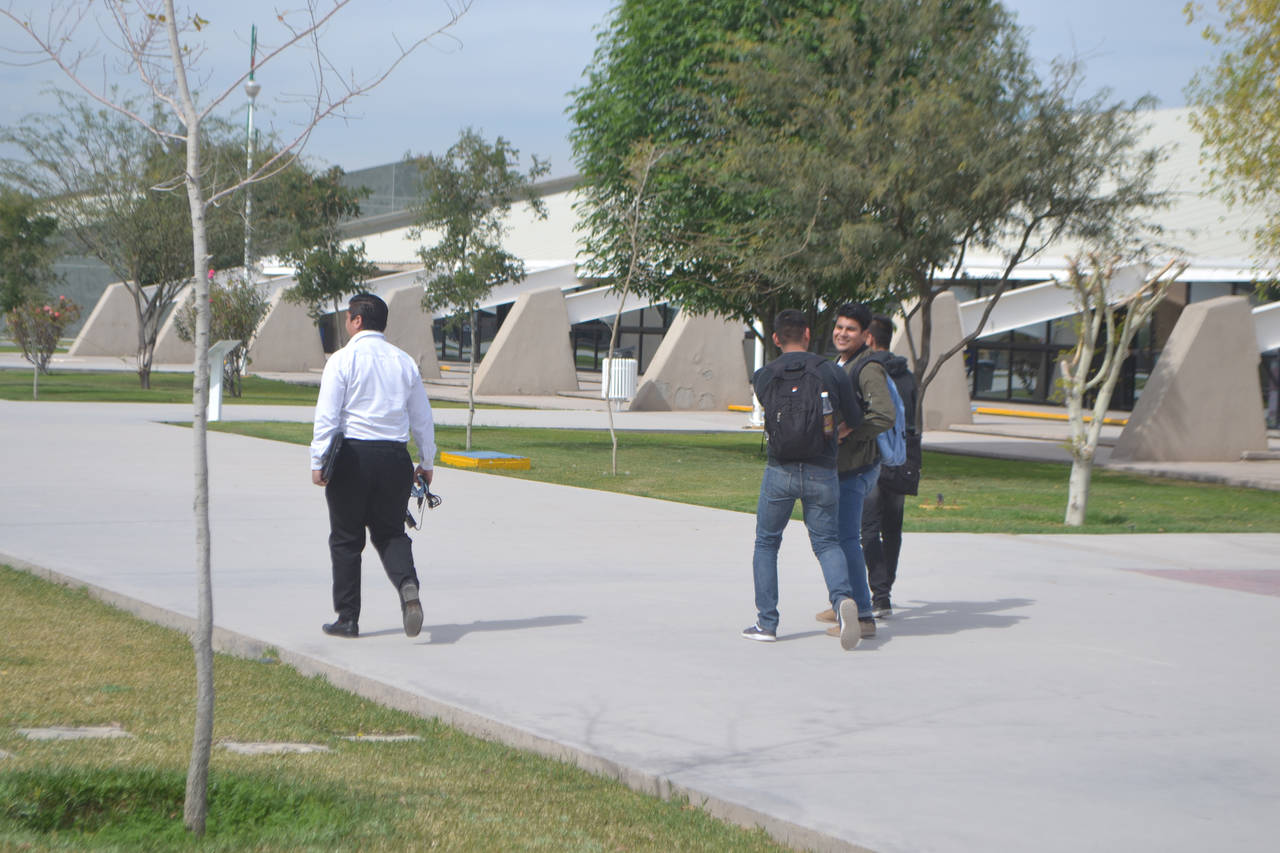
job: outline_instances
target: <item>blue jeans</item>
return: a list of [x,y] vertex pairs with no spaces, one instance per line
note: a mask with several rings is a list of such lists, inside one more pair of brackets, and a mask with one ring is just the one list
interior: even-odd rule
[[865,471],[839,478],[839,539],[847,563],[848,583],[860,617],[871,617],[873,613],[867,570],[861,540],[861,523],[864,499],[878,481],[880,466],[876,464]]
[[753,567],[758,626],[765,630],[776,631],[779,619],[777,607],[778,595],[777,557],[782,537],[797,499],[801,501],[805,526],[809,534],[811,546],[820,563],[832,606],[837,610],[840,599],[851,597],[847,567],[840,545],[837,515],[839,496],[839,485],[835,469],[801,463],[767,464],[763,474],[758,505]]

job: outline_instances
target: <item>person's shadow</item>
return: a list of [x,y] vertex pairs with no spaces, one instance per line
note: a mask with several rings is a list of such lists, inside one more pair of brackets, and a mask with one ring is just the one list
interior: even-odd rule
[[455,623],[427,626],[422,626],[422,632],[430,636],[422,644],[453,644],[469,633],[481,631],[514,631],[527,629],[575,625],[582,623],[586,617],[579,615],[551,615],[526,619],[504,620],[481,620],[466,624]]
[[1009,598],[993,601],[955,601],[914,603],[908,607],[896,608],[888,620],[877,620],[879,629],[875,638],[863,640],[861,646],[870,649],[877,648],[897,636],[924,636],[952,634],[968,630],[1009,628],[1028,618],[1024,615],[1001,612],[1033,605],[1035,600],[1021,598]]
[[[897,636],[918,636],[951,634],[966,630],[993,628],[1009,628],[1028,616],[998,612],[1033,605],[1035,600],[1020,598],[1009,598],[989,602],[975,601],[921,602],[895,610],[890,618],[877,620],[877,636],[860,640],[858,648],[869,650],[877,648]],[[777,637],[779,642],[823,636],[827,633],[824,629],[797,632]]]

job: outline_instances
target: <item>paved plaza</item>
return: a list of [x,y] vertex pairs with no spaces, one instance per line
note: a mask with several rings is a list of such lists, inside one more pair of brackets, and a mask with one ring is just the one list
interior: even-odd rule
[[[415,538],[426,618],[419,638],[403,636],[396,598],[369,548],[360,640],[327,638],[319,625],[331,618],[324,494],[310,484],[304,447],[215,433],[209,435],[215,615],[221,647],[248,653],[273,645],[287,662],[365,695],[603,772],[655,793],[683,792],[718,815],[758,824],[799,847],[877,851],[1271,851],[1280,832],[1280,680],[1280,535],[1047,536],[907,534],[896,598],[899,610],[874,639],[845,654],[812,615],[825,605],[825,590],[802,527],[793,523],[782,549],[780,642],[746,643],[737,633],[752,620],[751,515],[440,468],[435,488],[446,500]],[[155,621],[182,627],[194,617],[191,432],[161,421],[191,419],[189,406],[0,402],[0,560],[79,584]],[[740,428],[742,416],[622,415],[623,428]],[[486,411],[484,421],[582,425],[604,414]],[[225,418],[310,420],[310,409],[227,406]],[[438,420],[457,423],[466,411],[441,409]]]

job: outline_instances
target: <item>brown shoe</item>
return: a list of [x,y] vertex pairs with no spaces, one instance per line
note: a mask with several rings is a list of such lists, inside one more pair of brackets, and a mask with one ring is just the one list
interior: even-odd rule
[[[860,639],[867,639],[876,637],[876,627],[874,619],[868,618],[858,618],[859,635]],[[834,637],[839,637],[841,632],[839,626],[832,626],[826,630],[826,635]]]
[[816,614],[816,620],[820,622],[833,623],[837,623],[837,618],[834,609],[830,608]]

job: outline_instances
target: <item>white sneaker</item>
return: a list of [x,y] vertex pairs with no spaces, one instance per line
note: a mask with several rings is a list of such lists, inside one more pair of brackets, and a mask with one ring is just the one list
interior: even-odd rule
[[860,630],[857,605],[850,597],[841,600],[839,606],[840,628],[840,641],[842,649],[847,651],[855,648],[860,640]]

